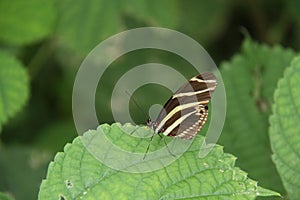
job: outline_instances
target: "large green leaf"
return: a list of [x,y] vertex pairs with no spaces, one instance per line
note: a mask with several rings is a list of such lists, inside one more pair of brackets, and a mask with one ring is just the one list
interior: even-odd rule
[[7,43],[18,45],[27,44],[41,39],[48,35],[53,31],[56,13],[55,14],[54,4],[52,0],[34,0],[18,1],[0,0],[0,40],[1,40]]
[[[47,178],[42,183],[39,195],[39,200],[56,199],[255,199],[256,196],[263,196],[278,195],[278,193],[259,187],[256,182],[248,178],[246,173],[234,166],[236,158],[229,154],[224,153],[221,146],[215,146],[210,154],[201,160],[198,156],[199,146],[203,141],[203,137],[198,135],[190,148],[183,155],[168,166],[151,172],[143,173],[130,173],[112,169],[103,164],[93,157],[85,147],[82,142],[82,140],[90,144],[94,142],[97,135],[105,134],[114,144],[123,149],[133,152],[144,152],[149,141],[145,139],[136,138],[129,135],[130,131],[136,128],[128,124],[123,126],[116,124],[110,126],[105,124],[100,126],[97,130],[86,132],[83,137],[76,138],[73,143],[65,146],[64,153],[58,153],[53,161],[49,166]],[[157,156],[157,158],[146,162],[141,161],[136,161],[135,165],[129,167],[147,166],[150,167],[159,160],[165,158]],[[157,135],[151,145],[157,148],[161,145],[165,145]],[[149,130],[142,128],[141,132],[145,134],[149,133]],[[109,157],[111,152],[104,153]],[[166,157],[172,157],[169,153]],[[124,130],[129,132],[125,134]],[[124,159],[120,156],[120,160]]]
[[296,57],[292,62],[290,67],[286,70],[283,78],[279,81],[278,86],[275,92],[274,97],[273,114],[270,118],[270,137],[272,149],[274,153],[273,158],[274,161],[290,198],[291,199],[300,199],[300,149],[300,90],[299,86],[300,78],[300,57]]
[[272,97],[277,81],[292,58],[294,54],[291,50],[285,49],[279,46],[269,47],[265,45],[261,45],[254,42],[247,38],[244,42],[242,52],[234,57],[230,62],[222,64],[221,71],[225,85],[227,98],[227,117],[223,131],[220,139],[220,143],[225,146],[226,150],[235,154],[239,158],[237,162],[240,167],[248,172],[249,176],[259,181],[260,184],[266,187],[283,192],[284,190],[274,164],[271,159],[271,151],[268,136],[268,116],[271,111],[270,106],[272,101]]
[[13,57],[3,52],[0,52],[0,131],[2,126],[8,119],[8,118],[13,116],[25,103],[28,98],[29,88],[29,83],[27,74],[21,63],[20,63]]

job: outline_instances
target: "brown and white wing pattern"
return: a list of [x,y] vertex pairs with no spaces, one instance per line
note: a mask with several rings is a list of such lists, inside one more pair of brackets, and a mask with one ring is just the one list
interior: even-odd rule
[[216,78],[211,72],[207,72],[198,75],[190,79],[188,83],[184,84],[167,102],[164,106],[153,126],[154,130],[158,133],[162,133],[167,136],[171,136],[186,139],[192,139],[200,130],[203,126],[207,120],[208,114],[208,104],[214,90],[215,90],[217,83]]

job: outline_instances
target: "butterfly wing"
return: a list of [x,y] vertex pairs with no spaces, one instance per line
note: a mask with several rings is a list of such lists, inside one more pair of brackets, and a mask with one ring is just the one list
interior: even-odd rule
[[215,89],[217,83],[216,78],[211,72],[207,72],[198,75],[190,79],[189,81],[176,91],[176,93],[169,99],[160,113],[156,121],[155,131],[158,133],[163,133],[164,135],[178,137],[185,139],[192,139],[200,130],[203,126],[207,120],[208,112],[208,104],[212,94]]

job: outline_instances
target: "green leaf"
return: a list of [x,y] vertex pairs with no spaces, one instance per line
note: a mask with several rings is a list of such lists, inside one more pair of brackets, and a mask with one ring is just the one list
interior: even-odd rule
[[29,83],[27,74],[21,63],[13,57],[3,52],[0,52],[0,131],[2,125],[7,122],[8,118],[9,118],[16,114],[16,112],[20,110],[23,105],[24,105],[28,98],[29,90]]
[[300,199],[300,159],[300,109],[300,90],[299,86],[300,78],[300,57],[296,57],[292,62],[285,72],[284,77],[279,82],[274,95],[273,114],[270,118],[270,128],[269,130],[272,149],[274,153],[272,157],[275,163],[284,185],[289,195],[290,199]]
[[63,1],[57,1],[57,5],[59,17],[56,34],[61,39],[61,44],[80,54],[86,54],[99,43],[103,40],[125,29],[125,23],[122,18],[125,14],[146,22],[143,26],[147,25],[158,26],[162,26],[172,28],[177,24],[176,10],[177,8],[176,3],[169,1],[164,1],[154,0],[150,2],[145,0],[133,1],[124,1],[94,0],[89,1],[79,0],[74,4],[72,0],[67,0]]
[[[256,182],[248,178],[246,173],[234,166],[236,158],[229,154],[224,153],[221,146],[215,146],[209,155],[201,160],[198,156],[200,144],[203,142],[203,137],[199,135],[197,136],[189,149],[179,158],[169,165],[155,171],[144,173],[134,173],[124,172],[125,168],[121,170],[115,170],[98,161],[85,147],[82,142],[83,141],[93,145],[98,136],[104,133],[106,137],[118,147],[131,152],[144,152],[147,147],[149,140],[133,137],[129,134],[137,128],[128,124],[122,126],[118,124],[109,125],[105,124],[98,127],[98,129],[86,132],[83,137],[79,137],[74,140],[72,144],[66,145],[63,153],[58,153],[53,162],[49,165],[47,177],[42,183],[39,195],[39,200],[56,199],[255,199],[256,196],[265,196],[278,195],[280,194],[257,186]],[[141,167],[151,167],[159,161],[163,163],[164,157],[157,156],[157,158],[150,160],[136,160],[134,164],[127,167],[129,168],[143,169]],[[151,146],[156,148],[163,147],[164,143],[157,135],[154,138]],[[144,128],[140,127],[139,131],[146,135],[152,132]],[[110,157],[112,151],[106,151],[105,156]],[[124,158],[120,156],[116,163]],[[166,158],[173,158],[169,153]],[[102,146],[97,146],[98,150]]]
[[248,63],[248,72],[252,73],[252,78],[256,82],[253,93],[258,95],[254,96],[255,100],[261,100],[265,101],[268,107],[267,108],[268,113],[270,113],[273,99],[273,94],[275,90],[278,79],[283,75],[284,70],[289,64],[292,59],[295,55],[295,53],[293,50],[286,48],[282,48],[281,46],[277,45],[270,47],[264,44],[259,44],[253,41],[252,42],[250,38],[246,38],[243,44],[242,51],[242,55]]
[[13,200],[13,199],[9,194],[1,193],[0,191],[0,200]]
[[268,116],[271,112],[272,95],[275,89],[277,80],[281,77],[285,68],[293,57],[295,53],[290,50],[278,46],[270,47],[256,43],[247,38],[244,42],[241,53],[234,56],[230,62],[223,63],[221,67],[221,72],[226,89],[227,103],[227,114],[224,128],[219,142],[226,147],[227,152],[233,153],[239,158],[237,164],[249,173],[249,176],[259,181],[260,184],[277,191],[284,192],[280,178],[271,159],[271,150],[268,137]]
[[0,40],[4,41],[4,42],[16,45],[21,45],[28,44],[40,40],[48,35],[53,31],[55,19],[55,10],[53,1],[43,0],[12,1],[6,0],[0,0]]

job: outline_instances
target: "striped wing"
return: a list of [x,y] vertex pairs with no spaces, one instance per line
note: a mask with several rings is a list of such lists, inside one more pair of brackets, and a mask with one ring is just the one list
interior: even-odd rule
[[200,130],[207,120],[208,112],[208,104],[212,94],[215,89],[217,83],[216,78],[211,72],[207,72],[198,75],[190,79],[188,83],[184,84],[167,102],[157,118],[155,128],[155,132],[162,133],[167,136],[171,136],[178,137],[185,139],[192,139]]

